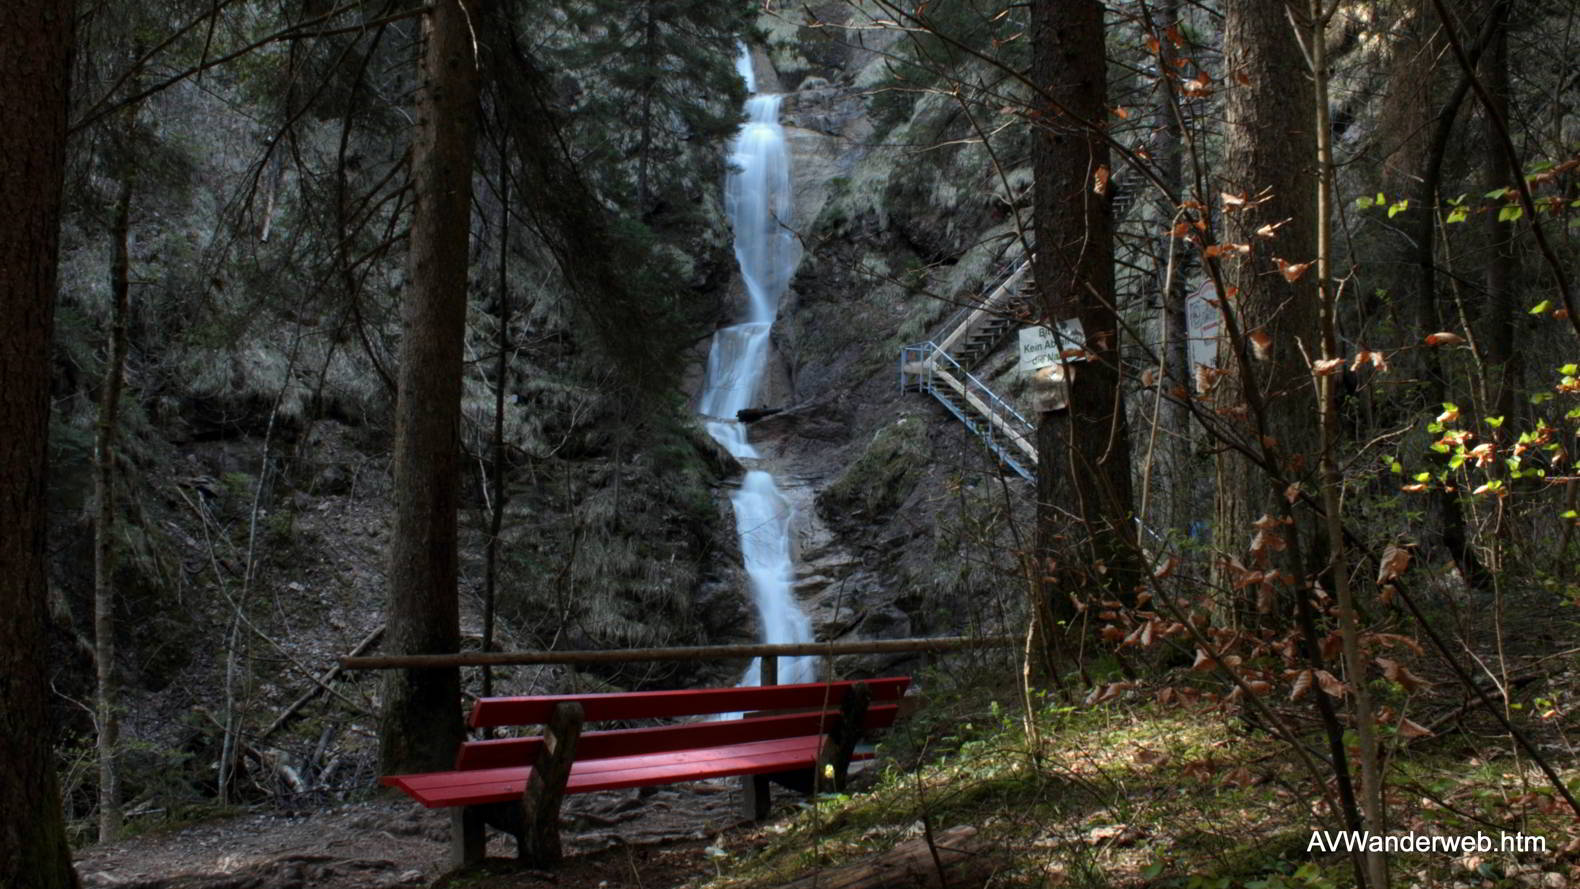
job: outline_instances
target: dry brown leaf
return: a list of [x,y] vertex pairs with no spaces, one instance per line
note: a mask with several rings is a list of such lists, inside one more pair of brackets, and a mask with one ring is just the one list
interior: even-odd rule
[[1203,650],[1198,647],[1195,659],[1190,669],[1196,672],[1210,672],[1217,667],[1217,662],[1212,658]]
[[1311,262],[1299,263],[1290,263],[1281,258],[1275,258],[1275,262],[1281,274],[1289,284],[1298,281],[1305,273],[1312,264]]
[[1180,562],[1179,557],[1171,555],[1167,560],[1155,570],[1154,577],[1158,579],[1162,579],[1171,575],[1178,566]]
[[1223,191],[1220,196],[1225,212],[1232,212],[1245,208],[1248,202],[1246,196],[1242,195],[1234,195]]
[[1284,495],[1287,502],[1292,505],[1299,500],[1301,491],[1300,484],[1297,482],[1289,485],[1285,490]]
[[1408,569],[1412,557],[1409,550],[1395,545],[1390,545],[1385,548],[1383,556],[1379,564],[1377,583],[1381,585],[1393,580],[1400,576]]
[[1430,346],[1449,345],[1457,345],[1465,343],[1465,338],[1455,333],[1443,331],[1430,334],[1425,337],[1425,344]]
[[1271,223],[1265,224],[1257,228],[1256,235],[1267,240],[1276,237],[1277,229],[1291,221],[1292,218],[1275,223]]
[[1345,684],[1326,670],[1316,670],[1314,673],[1316,682],[1323,692],[1334,698],[1342,698],[1348,690]]
[[1104,195],[1107,193],[1110,176],[1110,171],[1108,165],[1100,165],[1094,173],[1094,179],[1093,190],[1095,194]]
[[1445,410],[1437,416],[1436,420],[1438,423],[1447,424],[1457,421],[1460,415],[1460,409],[1456,406],[1452,406]]
[[1247,336],[1251,343],[1254,357],[1259,360],[1264,360],[1268,359],[1273,340],[1271,336],[1261,329],[1250,332]]
[[1401,718],[1398,724],[1398,732],[1400,736],[1410,739],[1430,736],[1434,734],[1431,730],[1407,718]]
[[1296,676],[1292,685],[1290,697],[1290,701],[1297,701],[1306,695],[1311,689],[1313,682],[1313,671],[1309,668],[1299,672]]
[[1332,359],[1320,359],[1313,361],[1311,366],[1314,373],[1319,376],[1327,376],[1336,373],[1342,369],[1344,362],[1342,358],[1334,358]]

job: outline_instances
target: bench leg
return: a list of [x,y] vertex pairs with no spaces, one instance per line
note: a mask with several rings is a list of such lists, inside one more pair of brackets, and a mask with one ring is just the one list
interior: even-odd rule
[[578,702],[558,703],[545,729],[545,743],[528,777],[522,800],[524,828],[518,842],[519,855],[532,867],[551,867],[559,862],[562,856],[558,822],[560,806],[575,757],[575,751],[584,720],[583,709]]
[[486,847],[485,824],[483,814],[477,807],[465,806],[451,809],[451,847],[450,864],[453,870],[481,862],[485,856]]
[[762,821],[767,817],[770,809],[770,779],[764,775],[746,775],[741,777],[743,812],[745,817],[754,821]]
[[851,688],[842,703],[840,719],[825,738],[820,750],[813,780],[815,792],[823,792],[831,788],[837,791],[844,791],[849,766],[863,731],[863,726],[871,698],[870,688],[864,683],[858,683]]

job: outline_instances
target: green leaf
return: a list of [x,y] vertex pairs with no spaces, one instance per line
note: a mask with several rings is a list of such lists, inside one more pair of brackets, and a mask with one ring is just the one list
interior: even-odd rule
[[1573,509],[1569,509],[1560,514],[1559,518],[1568,519],[1573,519],[1580,518],[1580,513]]
[[1431,481],[1431,476],[1430,472],[1421,472],[1414,475],[1414,480],[1419,483],[1425,483]]
[[1390,462],[1389,470],[1394,474],[1403,474],[1403,469],[1402,464],[1396,458]]
[[1550,400],[1554,397],[1552,392],[1540,392],[1531,395],[1529,399],[1530,403],[1534,405],[1538,405]]
[[1496,429],[1501,427],[1504,422],[1504,417],[1500,416],[1490,417],[1485,418],[1485,422],[1492,428]]
[[1568,376],[1573,376],[1580,373],[1580,364],[1570,363],[1559,367],[1559,373]]
[[1537,315],[1543,314],[1547,311],[1550,305],[1550,300],[1543,300],[1528,310],[1528,314]]
[[1355,199],[1356,208],[1359,210],[1365,210],[1369,209],[1375,205],[1375,201],[1370,196],[1361,196]]
[[1450,459],[1448,465],[1450,469],[1456,469],[1456,470],[1462,466],[1465,460],[1465,455],[1461,452],[1453,455]]
[[1457,223],[1466,221],[1468,217],[1468,207],[1462,205],[1454,208],[1445,220],[1446,223]]
[[1409,203],[1409,199],[1403,199],[1396,202],[1389,207],[1387,215],[1391,219],[1399,213],[1408,209]]
[[1580,419],[1580,407],[1576,407],[1567,412],[1565,416],[1568,419]]
[[1382,205],[1387,203],[1385,196],[1383,192],[1379,191],[1375,198],[1375,205]]
[[1520,205],[1506,205],[1500,209],[1498,217],[1498,222],[1507,222],[1516,221],[1522,218],[1524,210]]
[[1484,196],[1487,199],[1495,200],[1502,198],[1508,193],[1509,189],[1505,187],[1487,192]]

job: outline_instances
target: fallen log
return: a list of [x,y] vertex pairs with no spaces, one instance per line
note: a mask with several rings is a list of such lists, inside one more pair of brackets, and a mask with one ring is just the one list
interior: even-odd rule
[[988,843],[977,836],[977,827],[960,826],[935,834],[931,846],[925,837],[904,842],[887,851],[848,865],[817,872],[783,885],[777,889],[918,889],[968,889],[982,886],[1003,864],[1002,858],[990,851]]

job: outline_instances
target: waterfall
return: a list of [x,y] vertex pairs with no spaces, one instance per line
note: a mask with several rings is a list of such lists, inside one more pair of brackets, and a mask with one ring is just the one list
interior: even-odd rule
[[[699,407],[710,435],[738,459],[759,458],[736,414],[751,405],[766,367],[772,326],[799,255],[789,225],[791,205],[789,159],[783,130],[778,121],[781,96],[756,94],[750,53],[743,47],[736,66],[751,93],[745,108],[748,119],[733,142],[724,205],[733,228],[735,253],[747,294],[746,320],[717,331],[712,342]],[[770,472],[752,467],[732,497],[743,560],[765,643],[812,642],[811,623],[793,599],[790,535],[794,511]],[[803,682],[815,680],[815,658],[800,657],[781,661],[780,681]],[[741,684],[758,685],[761,665],[754,660]]]

